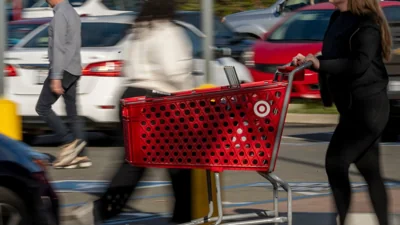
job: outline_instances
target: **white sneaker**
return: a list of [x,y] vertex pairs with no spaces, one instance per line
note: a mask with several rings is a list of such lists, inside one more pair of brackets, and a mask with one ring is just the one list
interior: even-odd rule
[[90,159],[86,156],[82,157],[76,157],[70,164],[66,165],[54,165],[54,168],[57,169],[71,169],[84,168],[88,168],[92,166],[92,163]]
[[68,166],[86,146],[86,142],[82,140],[77,139],[71,143],[63,146],[61,147],[61,151],[59,156],[58,158],[53,164],[54,167],[61,167]]

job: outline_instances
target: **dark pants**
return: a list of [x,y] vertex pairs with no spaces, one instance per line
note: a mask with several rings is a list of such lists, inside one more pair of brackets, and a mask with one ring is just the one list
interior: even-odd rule
[[[124,160],[124,162],[112,179],[111,183],[102,197],[95,202],[95,208],[97,211],[97,215],[100,215],[101,220],[107,220],[119,214],[130,198],[142,177],[145,171],[145,168],[137,167],[132,166]],[[189,222],[191,219],[191,170],[175,169],[168,169],[171,178],[173,191],[175,198],[175,204],[172,221],[180,223]],[[143,96],[147,93],[145,89],[133,88],[127,88],[122,97],[120,99],[125,98],[139,96]],[[120,131],[120,135],[122,138],[122,125],[121,110],[119,112],[121,124]]]
[[380,161],[379,146],[380,138],[388,121],[389,113],[389,100],[385,91],[368,97],[360,98],[353,98],[345,104],[337,103],[342,106],[350,104],[349,107],[343,107],[338,111],[341,111],[339,123],[333,135],[327,151],[326,160],[326,170],[332,190],[340,219],[340,224],[343,225],[350,206],[351,194],[351,189],[349,177],[349,170],[350,164],[354,163],[368,184],[370,197],[380,225],[388,225],[388,204],[387,195],[380,169]]
[[[62,144],[67,144],[72,142],[76,139],[80,139],[85,140],[85,137],[83,129],[84,125],[82,120],[78,116],[76,104],[77,98],[77,83],[80,77],[79,76],[75,76],[65,71],[63,75],[63,84],[64,92],[63,97],[65,104],[68,121],[72,132],[68,129],[59,116],[56,115],[52,109],[52,105],[59,99],[60,95],[55,94],[51,89],[51,81],[48,77],[45,81],[36,106],[36,112],[61,139]],[[84,149],[79,156],[87,155]]]

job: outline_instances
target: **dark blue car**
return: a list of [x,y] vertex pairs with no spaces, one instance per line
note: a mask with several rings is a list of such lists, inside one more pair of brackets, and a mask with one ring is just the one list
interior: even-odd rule
[[32,225],[43,224],[54,225],[59,224],[59,202],[57,196],[47,178],[46,171],[46,167],[45,163],[49,161],[48,156],[35,151],[27,145],[21,142],[8,138],[0,133],[0,213],[1,220],[0,224],[10,224],[10,221],[15,220],[20,222],[11,224]]

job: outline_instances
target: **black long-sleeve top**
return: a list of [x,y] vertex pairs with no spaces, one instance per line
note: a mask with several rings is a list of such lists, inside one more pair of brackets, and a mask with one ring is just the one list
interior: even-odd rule
[[[383,60],[381,42],[381,33],[379,25],[375,21],[374,16],[371,15],[357,16],[348,11],[344,12],[336,11],[332,15],[325,36],[323,43],[322,55],[318,57],[320,64],[319,72],[321,77],[326,79],[330,94],[336,97],[335,101],[340,101],[340,96],[344,96],[342,92],[346,92],[354,96],[363,97],[377,93],[385,89],[388,82],[388,75]],[[322,90],[320,95],[327,95]]]

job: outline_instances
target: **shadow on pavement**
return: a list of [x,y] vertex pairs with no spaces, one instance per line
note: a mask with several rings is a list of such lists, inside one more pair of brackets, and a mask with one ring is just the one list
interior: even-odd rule
[[[88,143],[88,147],[119,147],[122,146],[117,144],[116,138],[107,135],[99,132],[87,132],[86,135]],[[49,147],[57,147],[62,144],[61,143],[56,135],[52,134],[48,134],[44,135],[33,136],[29,135],[24,135],[24,142],[32,146]]]
[[[336,225],[336,215],[333,213],[309,213],[297,212],[293,212],[292,216],[293,218],[293,225]],[[240,209],[240,208],[235,210],[235,213],[240,214],[252,213],[256,212],[262,212],[262,210],[258,209],[250,209],[248,208],[244,209]],[[287,217],[287,213],[280,213],[279,215],[283,217]],[[281,223],[279,224],[285,225],[288,223]],[[254,218],[257,219],[259,218]]]
[[332,134],[333,133],[327,132],[324,132],[320,133],[316,133],[302,134],[290,135],[291,137],[300,138],[306,139],[306,141],[311,142],[328,142],[331,140]]

